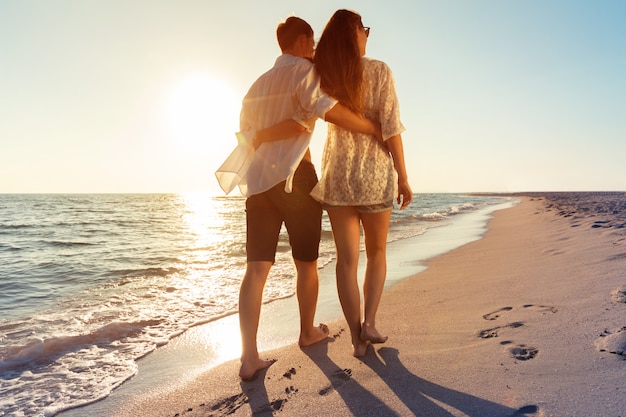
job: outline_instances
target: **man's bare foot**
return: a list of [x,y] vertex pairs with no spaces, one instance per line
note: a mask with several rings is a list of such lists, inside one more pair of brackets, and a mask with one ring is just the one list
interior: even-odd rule
[[356,343],[353,343],[353,356],[358,358],[361,357],[365,356],[367,352],[367,350],[370,344],[369,341],[364,341],[359,339]]
[[380,343],[385,343],[389,337],[383,336],[378,332],[374,326],[370,326],[369,324],[363,323],[361,330],[361,334],[360,336],[363,341],[368,341],[375,344]]
[[275,359],[265,360],[258,358],[255,360],[242,360],[242,364],[240,368],[239,375],[242,380],[247,382],[252,381],[257,378],[259,372],[267,368],[277,361]]
[[310,346],[319,342],[326,340],[329,336],[329,327],[325,324],[319,324],[319,326],[313,328],[309,331],[305,333],[301,333],[299,340],[299,347],[305,347]]

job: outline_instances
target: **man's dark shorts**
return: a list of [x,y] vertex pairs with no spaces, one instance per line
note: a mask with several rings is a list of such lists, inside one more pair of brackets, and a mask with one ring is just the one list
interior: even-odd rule
[[287,230],[294,259],[307,262],[317,260],[319,253],[319,246],[321,231],[322,208],[320,204],[309,195],[311,191],[318,181],[314,166],[309,161],[302,161],[296,171],[293,181],[292,193],[285,193],[285,181],[278,184],[266,192],[246,198],[246,209],[247,235],[246,241],[247,261],[268,261],[274,263],[279,236],[283,221]]

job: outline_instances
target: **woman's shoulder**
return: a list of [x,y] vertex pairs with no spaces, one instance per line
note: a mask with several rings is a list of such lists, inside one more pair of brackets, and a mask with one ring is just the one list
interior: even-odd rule
[[367,57],[362,57],[363,64],[365,71],[369,71],[379,73],[390,73],[391,71],[390,67],[384,62],[376,59]]
[[362,56],[363,63],[365,66],[369,66],[381,68],[389,68],[387,64],[384,62],[380,60],[364,56],[363,58]]

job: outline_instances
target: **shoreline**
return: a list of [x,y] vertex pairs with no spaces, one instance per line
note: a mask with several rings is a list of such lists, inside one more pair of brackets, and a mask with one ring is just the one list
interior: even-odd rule
[[[171,389],[171,381],[176,380],[178,384],[190,383],[200,374],[226,362],[238,359],[240,354],[240,341],[238,315],[234,313],[222,318],[192,327],[137,361],[139,369],[137,374],[112,391],[109,396],[89,404],[59,412],[58,417],[77,417],[86,412],[99,415],[110,415],[122,409],[124,404],[137,398],[149,397]],[[429,259],[455,249],[470,242],[481,238],[487,229],[487,223],[494,211],[512,206],[518,199],[509,197],[500,203],[483,207],[475,211],[453,216],[442,226],[431,228],[424,234],[388,243],[388,273],[385,290],[426,269],[425,262]],[[297,304],[296,296],[284,298],[263,305],[259,334],[259,348],[262,353],[293,344],[298,339]],[[320,290],[315,322],[331,323],[343,319],[343,314],[337,297],[334,272],[334,261],[320,268]],[[361,280],[366,257],[362,253],[359,266],[359,275]],[[331,333],[339,327],[331,327]]]
[[379,327],[391,336],[389,342],[371,349],[363,360],[352,358],[344,320],[329,322],[334,340],[301,350],[292,343],[265,353],[280,360],[252,383],[242,383],[237,379],[238,361],[233,360],[154,390],[151,395],[126,396],[113,416],[153,416],[284,415],[367,415],[375,410],[377,415],[489,416],[556,416],[619,415],[626,407],[623,383],[626,367],[623,355],[606,352],[626,344],[624,331],[626,306],[617,296],[626,281],[626,242],[622,232],[594,227],[607,224],[593,217],[564,215],[541,199],[526,197],[515,207],[495,212],[483,237],[427,261],[427,269],[385,290],[379,314]]

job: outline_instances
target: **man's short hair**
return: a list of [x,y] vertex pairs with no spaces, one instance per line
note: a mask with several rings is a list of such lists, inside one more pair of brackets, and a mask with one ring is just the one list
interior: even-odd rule
[[302,19],[291,15],[285,22],[279,24],[276,31],[278,42],[282,52],[283,51],[287,50],[294,46],[297,39],[300,35],[304,35],[308,37],[312,37],[314,33],[310,25]]

